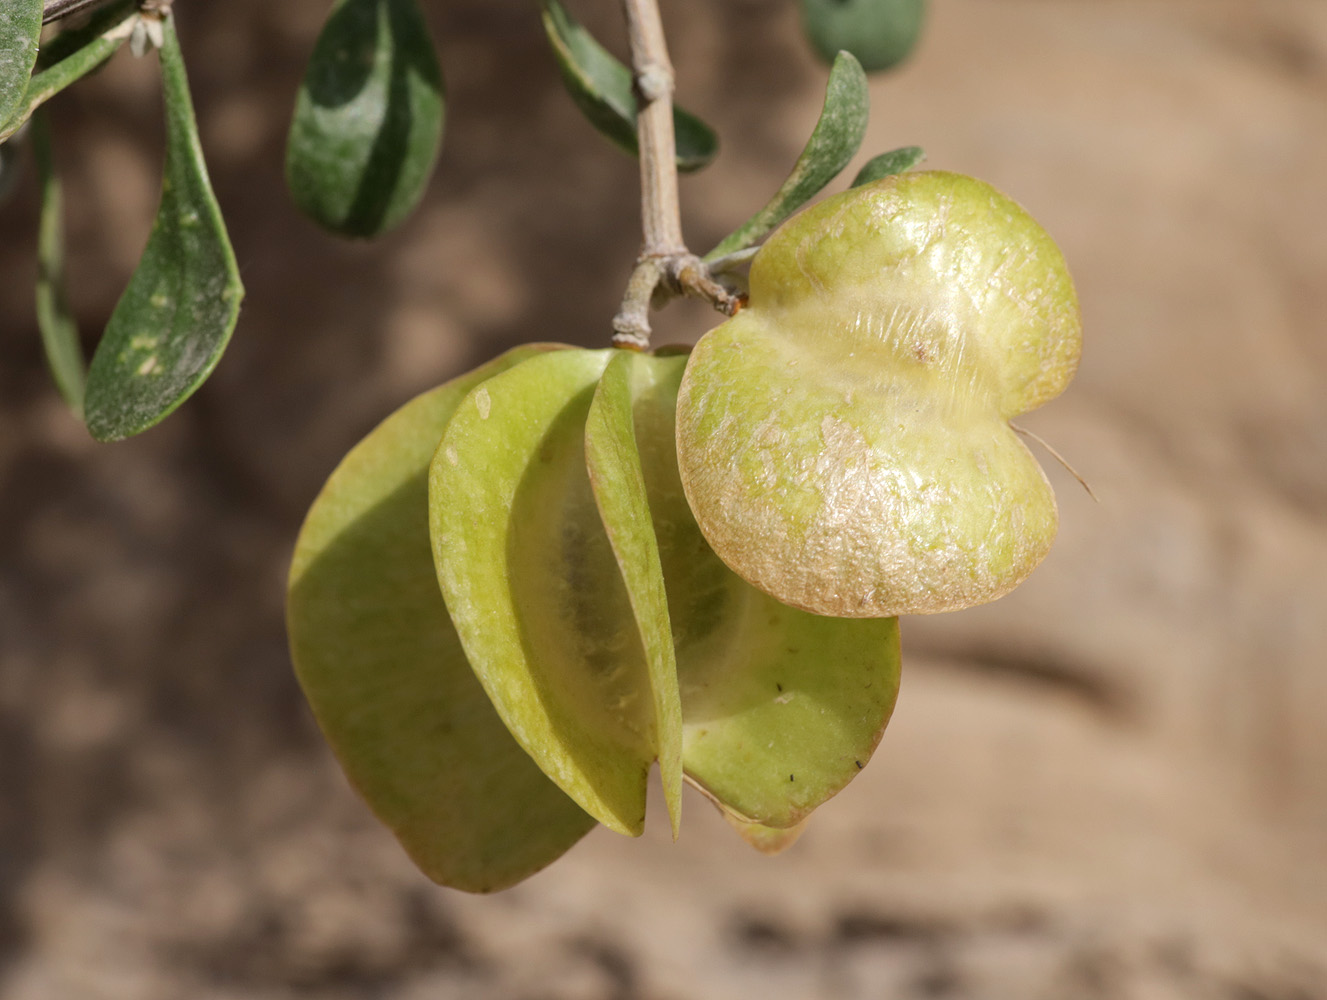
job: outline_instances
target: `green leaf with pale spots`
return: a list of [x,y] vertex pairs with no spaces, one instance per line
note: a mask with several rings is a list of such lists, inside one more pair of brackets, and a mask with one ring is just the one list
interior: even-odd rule
[[0,125],[7,123],[20,109],[37,56],[44,4],[42,0],[7,0],[0,8]]
[[371,237],[397,226],[422,199],[441,146],[445,113],[443,81],[426,24],[413,0],[339,0],[317,41],[297,101],[287,147],[286,171],[288,184],[299,208],[324,227],[348,236]]
[[803,21],[806,32],[814,47],[825,61],[831,61],[840,50],[847,50],[855,55],[867,71],[874,72],[890,68],[902,61],[914,48],[924,20],[926,0],[803,0]]
[[153,426],[174,410],[202,384],[220,359],[236,323],[243,291],[236,262],[204,164],[183,60],[172,17],[164,22],[164,44],[160,52],[166,108],[166,157],[161,200],[148,244],[126,291],[115,308],[89,368],[84,415],[93,437],[105,441],[123,439]]
[[623,349],[615,352],[599,383],[586,422],[586,458],[594,496],[630,597],[631,607],[646,653],[662,783],[674,837],[679,833],[682,784],[681,709],[667,598],[657,540],[653,529],[640,453],[637,448],[634,414],[636,403],[657,393],[660,380],[679,381],[686,357],[654,358]]
[[792,172],[771,200],[746,222],[717,245],[704,259],[711,260],[755,245],[798,209],[822,190],[842,171],[857,152],[864,138],[869,114],[869,95],[866,78],[861,65],[850,53],[840,52],[833,64],[820,117]]
[[926,159],[926,155],[923,149],[917,146],[910,146],[893,150],[874,157],[863,166],[852,182],[851,187],[859,187],[885,177],[903,173],[913,169]]
[[82,414],[86,364],[75,321],[67,301],[64,267],[64,222],[62,185],[55,170],[48,125],[43,111],[32,118],[33,147],[41,185],[41,211],[38,241],[38,268],[36,288],[36,314],[48,365],[61,395],[77,415]]
[[659,748],[647,660],[626,589],[598,511],[586,467],[585,426],[596,385],[613,351],[568,350],[534,357],[472,390],[449,424],[430,469],[430,528],[439,583],[468,658],[509,730],[546,773],[587,812],[615,831],[636,836],[643,830],[647,774]]
[[[556,0],[541,0],[543,24],[565,85],[572,99],[593,126],[629,154],[638,156],[637,104],[631,71],[598,43]],[[697,117],[675,105],[673,114],[677,167],[682,172],[696,171],[708,165],[718,153],[718,138],[712,129]]]
[[[677,396],[686,357],[650,358],[657,372],[641,382],[634,409],[635,430],[667,592],[682,704],[684,770],[689,779],[739,823],[785,830],[800,823],[811,811],[846,785],[869,759],[890,717],[898,691],[900,656],[896,620],[847,620],[818,617],[783,605],[743,581],[714,554],[697,525],[682,487],[675,449]],[[774,846],[771,837],[749,829],[750,838]]]
[[299,536],[290,576],[287,618],[292,656],[300,682],[322,729],[353,784],[430,879],[467,891],[493,891],[516,883],[559,857],[594,825],[592,819],[547,779],[506,730],[468,664],[438,588],[428,534],[428,466],[444,428],[467,393],[488,378],[549,347],[522,347],[405,405],[357,445],[334,472],[310,510]]

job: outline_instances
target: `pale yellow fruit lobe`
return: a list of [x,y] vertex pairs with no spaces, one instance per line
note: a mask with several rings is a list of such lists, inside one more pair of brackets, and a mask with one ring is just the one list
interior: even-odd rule
[[1046,554],[1058,525],[1054,499],[1043,472],[1006,422],[1062,392],[1076,368],[1082,343],[1078,304],[1062,255],[1048,236],[1020,207],[984,182],[954,174],[929,172],[895,176],[826,200],[792,219],[773,236],[752,263],[750,306],[703,338],[694,350],[680,391],[677,436],[682,481],[698,522],[713,548],[739,575],[781,601],[819,614],[862,618],[949,611],[998,598],[1022,581]]

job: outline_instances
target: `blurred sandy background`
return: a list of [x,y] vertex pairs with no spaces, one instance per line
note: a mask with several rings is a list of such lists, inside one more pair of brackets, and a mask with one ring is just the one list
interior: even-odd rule
[[[597,831],[550,870],[499,897],[467,897],[427,884],[347,788],[320,739],[289,672],[282,621],[283,574],[302,512],[340,455],[385,414],[415,393],[526,339],[602,345],[637,242],[635,166],[583,125],[560,88],[526,0],[452,0],[427,4],[445,61],[452,107],[443,163],[424,207],[401,232],[370,246],[335,242],[296,215],[281,186],[282,145],[293,92],[326,6],[324,0],[179,2],[205,144],[250,294],[232,348],[209,384],[165,425],[129,443],[98,447],[63,410],[42,366],[31,304],[35,218],[33,179],[0,216],[0,994],[7,1000],[368,998],[510,1000],[646,1000],[971,998],[977,1000],[1327,999],[1327,53],[1327,4],[1313,0],[936,0],[923,44],[906,70],[876,80],[868,153],[918,142],[936,167],[979,174],[1024,203],[1061,242],[1078,278],[1088,333],[1083,369],[1068,395],[1025,421],[1069,456],[1101,495],[1097,505],[1048,461],[1062,503],[1063,533],[1046,565],[1015,595],[983,610],[904,623],[905,679],[897,714],[871,767],[817,815],[800,845],[773,861],[750,853],[695,796],[676,847],[656,823],[640,842]],[[707,248],[779,184],[816,117],[824,75],[800,40],[793,5],[772,0],[667,0],[682,99],[719,127],[726,146],[716,167],[683,185],[692,246]],[[156,196],[160,120],[152,66],[125,56],[53,105],[68,188],[74,302],[86,331],[100,329],[143,246]],[[694,340],[711,320],[696,306],[667,313],[662,339]],[[610,2],[575,6],[607,36],[619,27]]]

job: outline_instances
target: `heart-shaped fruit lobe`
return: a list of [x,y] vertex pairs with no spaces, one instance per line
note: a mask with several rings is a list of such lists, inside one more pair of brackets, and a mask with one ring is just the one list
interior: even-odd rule
[[924,172],[894,176],[823,201],[792,219],[773,235],[752,263],[749,307],[702,338],[690,357],[679,398],[677,438],[681,477],[697,521],[717,555],[749,582],[787,604],[827,616],[878,617],[952,610],[994,600],[1021,582],[1046,554],[1058,526],[1054,498],[1043,473],[1007,422],[1059,394],[1073,375],[1081,349],[1081,326],[1076,296],[1062,255],[1045,231],[1019,206],[985,183],[958,174]]

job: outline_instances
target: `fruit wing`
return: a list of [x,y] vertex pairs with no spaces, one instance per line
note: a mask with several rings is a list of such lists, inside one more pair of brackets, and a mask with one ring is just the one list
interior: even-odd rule
[[682,782],[681,711],[671,625],[659,551],[647,497],[647,488],[637,443],[633,410],[637,398],[653,389],[661,378],[679,380],[686,357],[656,358],[623,350],[615,353],[597,387],[586,424],[586,458],[595,499],[618,562],[647,655],[662,783],[675,839],[679,831]]
[[593,497],[585,458],[585,424],[595,388],[612,351],[566,351],[537,356],[481,385],[464,400],[449,425],[433,460],[430,476],[430,527],[438,580],[470,662],[506,726],[542,769],[586,811],[615,831],[637,836],[643,829],[646,776],[658,752],[648,666],[625,587]]
[[292,655],[299,680],[323,730],[353,784],[428,877],[459,890],[492,891],[512,885],[558,858],[592,827],[594,821],[548,779],[508,733],[469,666],[438,589],[428,537],[427,469],[445,425],[468,391],[491,376],[546,348],[521,348],[408,403],[367,436],[337,468],[311,508],[300,534],[290,577],[287,616]]

